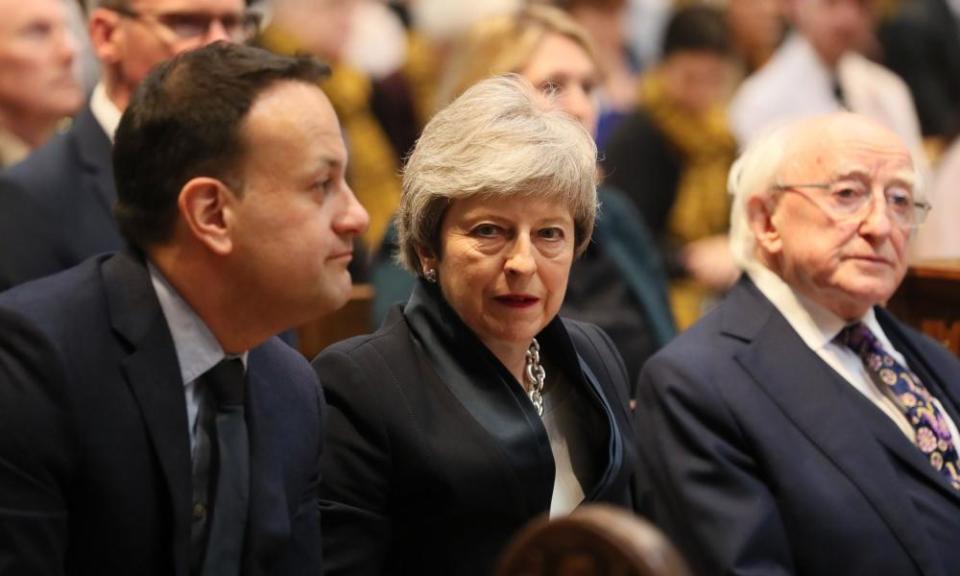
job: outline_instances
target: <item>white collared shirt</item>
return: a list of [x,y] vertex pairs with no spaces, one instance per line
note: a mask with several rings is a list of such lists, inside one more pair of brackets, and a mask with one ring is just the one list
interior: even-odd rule
[[[196,426],[201,399],[201,395],[196,384],[198,378],[216,365],[227,356],[218,341],[203,321],[152,263],[147,263],[152,283],[171,334],[175,349],[185,392],[190,440],[192,453],[195,447],[197,438]],[[246,368],[248,355],[246,352],[239,356]]]
[[[757,262],[747,268],[746,272],[757,287],[783,316],[808,347],[858,391],[866,397],[895,423],[912,443],[915,439],[915,431],[903,414],[890,398],[875,385],[866,370],[859,356],[847,346],[835,342],[835,338],[848,323],[817,303],[795,291],[776,274]],[[904,356],[896,350],[885,334],[872,308],[860,320],[868,327],[884,350],[903,366],[909,369],[909,365]],[[947,422],[955,442],[960,442],[957,427],[938,400],[934,400]]]
[[913,100],[905,83],[892,72],[854,52],[849,52],[842,56],[834,72],[822,62],[810,42],[796,32],[786,39],[767,63],[744,81],[734,96],[729,109],[731,127],[741,147],[745,146],[771,126],[782,122],[840,111],[841,107],[834,95],[834,83],[838,81],[843,90],[846,104],[852,111],[869,117],[887,126],[900,136],[919,158],[923,158],[922,138]]
[[91,112],[112,143],[121,119],[122,112],[108,97],[104,83],[102,81],[97,83],[91,96],[90,104]]

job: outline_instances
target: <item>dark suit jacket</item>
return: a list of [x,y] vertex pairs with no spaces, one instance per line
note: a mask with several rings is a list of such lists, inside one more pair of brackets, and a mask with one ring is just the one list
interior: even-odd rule
[[880,26],[878,35],[884,51],[883,63],[903,78],[911,90],[923,134],[927,136],[938,136],[950,139],[960,134],[960,18],[950,8],[947,0],[913,0],[899,4],[899,13]]
[[112,215],[112,209],[117,197],[112,171],[111,142],[87,106],[78,116],[69,131],[57,136],[22,162],[0,175],[0,290],[72,267],[92,255],[122,248],[124,244]]
[[[403,313],[397,307],[377,333],[348,340],[326,349],[314,362],[328,399],[327,442],[323,465],[322,513],[326,573],[352,575],[397,574],[489,575],[502,548],[522,525],[549,510],[554,484],[554,462],[547,434],[530,401],[508,373],[445,304],[434,301],[438,290],[420,281]],[[631,481],[636,459],[634,434],[627,406],[628,384],[622,362],[609,339],[594,326],[556,319],[539,336],[542,354],[560,358],[574,386],[582,386],[593,403],[583,410],[597,409],[607,426],[596,431],[603,467],[594,486],[583,486],[587,499],[633,507]],[[441,314],[423,314],[423,306],[444,308]]]
[[[191,464],[184,389],[171,336],[143,263],[128,253],[94,258],[66,272],[0,294],[0,574],[187,575],[191,509]],[[245,574],[320,574],[320,550],[317,494],[322,432],[321,425],[322,396],[310,366],[287,346],[273,339],[250,351],[248,356],[246,410],[251,450],[251,498],[245,545]]]
[[[638,420],[645,443],[640,448],[653,484],[653,516],[685,552],[699,574],[909,575],[942,576],[956,574],[960,561],[960,494],[950,487],[892,421],[809,349],[774,306],[745,278],[714,311],[652,358],[641,375]],[[879,308],[877,316],[887,335],[925,385],[949,407],[960,405],[960,362],[940,346],[899,323]]]

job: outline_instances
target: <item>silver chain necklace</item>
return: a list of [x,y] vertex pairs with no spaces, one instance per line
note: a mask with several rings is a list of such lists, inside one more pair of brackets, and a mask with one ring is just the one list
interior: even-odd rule
[[529,389],[528,395],[538,415],[538,416],[543,417],[543,398],[542,393],[546,374],[540,360],[540,348],[536,339],[533,339],[525,355],[525,380],[528,385]]

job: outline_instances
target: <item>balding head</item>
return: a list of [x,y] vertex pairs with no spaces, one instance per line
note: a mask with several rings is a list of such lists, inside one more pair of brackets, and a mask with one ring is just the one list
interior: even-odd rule
[[859,317],[870,306],[884,302],[897,288],[906,270],[906,243],[912,231],[924,215],[919,176],[908,148],[891,130],[865,117],[842,113],[793,122],[775,129],[752,144],[731,170],[730,187],[734,197],[731,238],[735,258],[745,267],[757,262],[773,271],[792,287],[846,319]]

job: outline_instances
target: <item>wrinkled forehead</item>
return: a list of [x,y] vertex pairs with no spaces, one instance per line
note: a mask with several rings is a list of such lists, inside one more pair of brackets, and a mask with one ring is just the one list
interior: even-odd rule
[[806,182],[824,181],[851,176],[873,180],[901,180],[913,184],[916,177],[914,161],[909,149],[898,136],[885,128],[860,118],[848,118],[830,123],[814,123],[801,130],[793,141],[778,173],[780,180],[789,179],[796,182],[798,178]]

